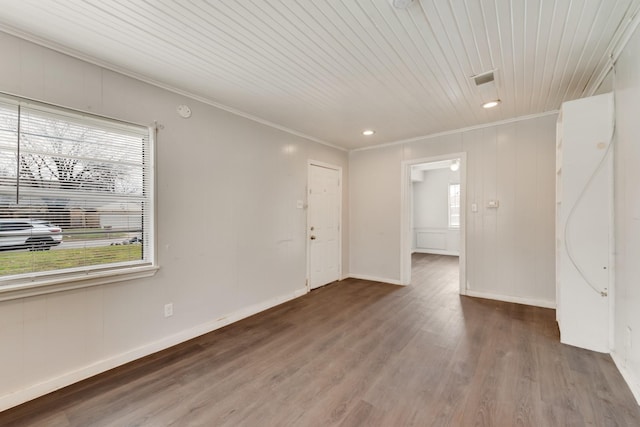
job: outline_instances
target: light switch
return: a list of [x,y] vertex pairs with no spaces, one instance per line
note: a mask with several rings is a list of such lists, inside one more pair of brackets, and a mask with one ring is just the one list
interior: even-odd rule
[[296,208],[299,209],[303,209],[304,207],[304,202],[301,200],[297,200],[296,203]]
[[475,213],[478,212],[478,207],[477,203],[472,203],[471,206],[471,211]]

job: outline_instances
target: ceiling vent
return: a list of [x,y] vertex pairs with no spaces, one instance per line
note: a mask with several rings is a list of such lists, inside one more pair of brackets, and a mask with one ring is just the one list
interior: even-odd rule
[[491,71],[479,74],[472,77],[474,79],[476,86],[478,86],[489,83],[494,81],[494,72],[492,71]]

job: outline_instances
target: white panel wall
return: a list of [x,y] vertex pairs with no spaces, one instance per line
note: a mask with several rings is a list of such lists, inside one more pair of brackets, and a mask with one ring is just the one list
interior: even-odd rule
[[614,81],[616,118],[616,139],[614,149],[614,170],[615,288],[614,347],[611,354],[625,377],[638,401],[640,401],[640,309],[640,249],[640,169],[638,165],[640,158],[640,32],[637,30],[623,51],[617,63]]
[[[159,349],[304,292],[306,272],[305,210],[296,209],[296,200],[305,200],[308,158],[341,166],[347,181],[347,153],[288,134],[127,77],[0,33],[0,91],[16,94],[137,123],[150,124],[156,119],[163,127],[158,136],[157,182],[158,186],[158,257],[161,270],[152,278],[0,303],[0,410],[51,389]],[[185,121],[176,114],[177,105],[189,104],[194,115]],[[343,201],[343,236],[347,235],[349,210],[345,193]],[[174,302],[174,317],[163,318],[163,304]],[[343,239],[343,266],[348,266],[348,241]]]
[[[400,176],[402,153],[397,147],[384,147],[382,148],[356,152],[350,152],[349,159],[350,172],[349,189],[350,215],[350,264],[349,272],[351,276],[364,277],[399,284],[400,276]],[[358,172],[355,176],[352,172],[354,167]]]
[[[467,152],[467,290],[473,294],[552,307],[555,302],[554,216],[555,142],[555,113],[546,116],[402,144],[350,153],[350,187],[351,217],[350,251],[351,273],[397,283],[400,278],[400,203],[401,161],[432,157],[450,153]],[[485,207],[490,199],[498,199],[500,206],[497,210]],[[478,203],[478,212],[471,212],[472,203]]]
[[412,183],[413,193],[413,219],[415,228],[448,228],[448,184],[459,182],[459,171],[454,172],[447,168],[442,169],[424,170],[423,181]]

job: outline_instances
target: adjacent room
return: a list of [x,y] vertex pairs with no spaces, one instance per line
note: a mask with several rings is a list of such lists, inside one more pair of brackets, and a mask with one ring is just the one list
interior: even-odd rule
[[362,426],[491,426],[640,425],[640,186],[640,119],[640,0],[269,0],[229,1],[5,0],[0,9],[0,314],[0,425],[5,426]]
[[[412,272],[417,262],[427,262],[432,259],[439,258],[427,255],[438,255],[450,257],[450,261],[458,264],[457,275],[460,284],[460,248],[464,246],[460,231],[461,223],[461,158],[456,157],[450,159],[414,164],[410,165],[410,183],[411,189],[407,192],[410,218],[409,224],[411,236],[411,252]],[[410,284],[417,281],[409,280]]]

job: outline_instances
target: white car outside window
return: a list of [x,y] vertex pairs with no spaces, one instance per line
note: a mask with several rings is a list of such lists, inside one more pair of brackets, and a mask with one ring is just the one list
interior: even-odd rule
[[22,249],[37,250],[49,250],[51,247],[59,245],[62,241],[62,229],[43,220],[29,219],[5,218],[0,220],[0,250]]

